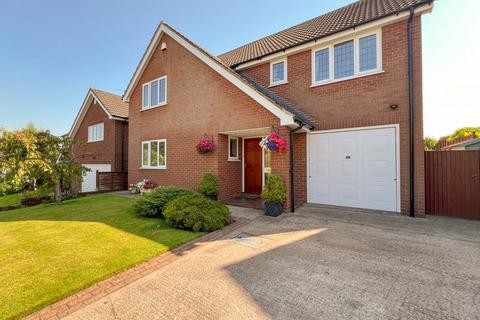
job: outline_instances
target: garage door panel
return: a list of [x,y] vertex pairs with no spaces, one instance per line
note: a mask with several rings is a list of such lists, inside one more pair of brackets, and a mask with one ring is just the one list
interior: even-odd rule
[[357,202],[358,200],[358,186],[355,184],[341,183],[340,182],[338,191],[338,196],[337,200],[351,202]]
[[356,177],[357,175],[358,169],[358,165],[356,162],[352,161],[348,162],[349,161],[341,161],[341,176],[344,177]]
[[373,129],[357,130],[329,133],[311,134],[309,141],[309,198],[310,202],[334,205],[376,209],[380,210],[397,211],[397,183],[396,128]]

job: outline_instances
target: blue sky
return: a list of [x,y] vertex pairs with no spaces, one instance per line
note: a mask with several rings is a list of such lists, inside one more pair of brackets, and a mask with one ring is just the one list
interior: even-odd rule
[[[348,0],[326,1],[310,0],[302,1],[300,6],[298,0],[274,0],[233,2],[223,1],[165,0],[161,1],[91,0],[36,0],[14,1],[0,0],[0,124],[10,129],[19,128],[31,120],[40,127],[50,129],[58,135],[68,131],[89,87],[122,94],[159,21],[163,19],[194,41],[214,54],[219,54],[246,43],[352,2]],[[432,15],[424,17],[424,80],[425,128],[426,134],[441,135],[463,125],[480,125],[480,106],[476,94],[480,64],[476,57],[480,56],[480,48],[476,39],[480,33],[478,18],[473,15],[480,10],[480,4],[475,0],[439,0]]]

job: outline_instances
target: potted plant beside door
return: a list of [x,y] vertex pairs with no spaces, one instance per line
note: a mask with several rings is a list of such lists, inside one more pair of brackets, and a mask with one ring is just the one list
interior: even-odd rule
[[283,179],[281,176],[273,174],[268,174],[267,177],[265,187],[261,195],[262,200],[264,200],[265,204],[265,215],[277,217],[283,213],[283,203],[285,202],[287,195],[285,184]]
[[212,200],[218,200],[219,188],[218,182],[216,178],[213,174],[209,172],[205,172],[201,181],[199,185],[198,184],[197,192],[204,195]]

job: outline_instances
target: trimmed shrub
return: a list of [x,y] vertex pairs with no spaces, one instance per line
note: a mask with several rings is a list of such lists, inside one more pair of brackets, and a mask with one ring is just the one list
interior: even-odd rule
[[230,213],[228,208],[220,203],[209,199],[200,194],[180,197],[168,203],[163,212],[165,219],[172,227],[187,230],[192,230],[196,232],[209,232],[223,228],[226,225],[230,222]]
[[281,204],[285,202],[287,195],[285,184],[283,179],[281,176],[273,174],[268,174],[266,182],[265,187],[261,195],[261,197],[264,201],[274,203],[279,203]]
[[192,195],[196,193],[192,190],[173,187],[163,187],[152,191],[143,195],[134,203],[133,207],[136,213],[143,216],[150,217],[161,217],[163,210],[167,203],[179,197],[187,195]]
[[198,192],[212,199],[216,199],[219,193],[219,186],[216,177],[211,173],[207,172],[203,174],[202,180],[198,186],[197,191]]

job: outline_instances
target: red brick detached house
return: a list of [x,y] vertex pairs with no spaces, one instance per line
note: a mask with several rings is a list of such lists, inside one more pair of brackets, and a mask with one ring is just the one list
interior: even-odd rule
[[[271,172],[284,176],[289,196],[285,207],[292,208],[306,202],[409,213],[413,204],[417,213],[424,214],[424,198],[421,39],[421,15],[432,11],[432,1],[418,0],[361,0],[352,4],[215,57],[204,50],[163,22],[159,25],[124,94],[123,101],[129,103],[128,171],[130,184],[147,177],[159,184],[195,188],[206,170],[213,173],[220,179],[220,201],[236,197],[244,193],[261,193],[266,173]],[[282,154],[266,152],[259,147],[259,139],[269,134],[273,129],[287,139],[291,148]],[[205,136],[214,139],[217,148],[209,154],[199,154],[194,146]]]
[[122,172],[127,171],[128,161],[128,103],[123,102],[120,96],[110,93],[94,89],[89,89],[79,112],[69,133],[69,136],[81,143],[73,148],[73,154],[74,158],[85,166],[91,169],[84,177],[79,191],[84,192],[93,192],[97,190],[96,172]]

